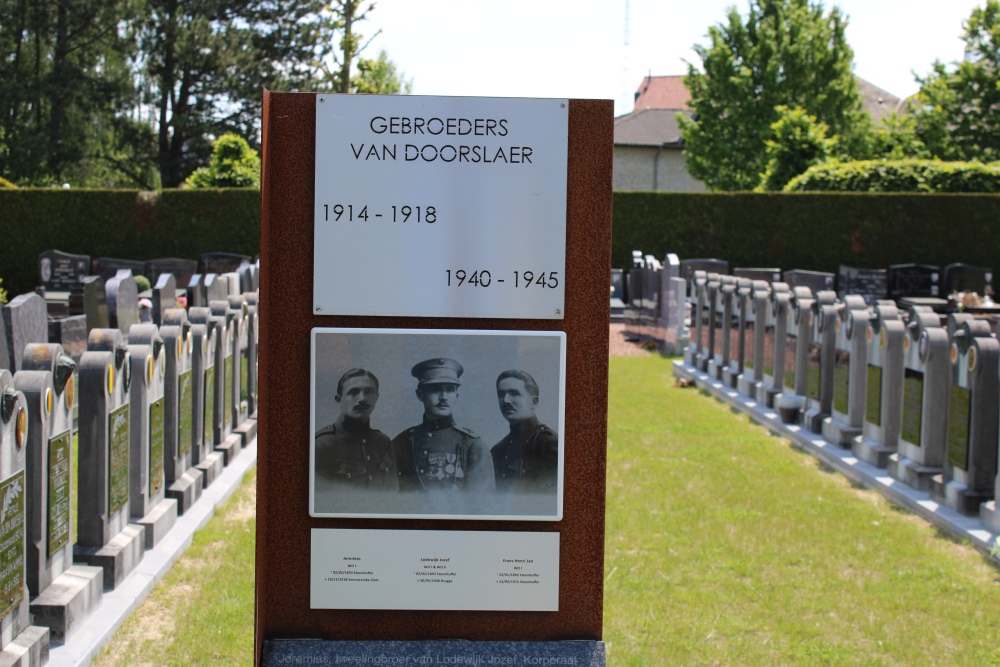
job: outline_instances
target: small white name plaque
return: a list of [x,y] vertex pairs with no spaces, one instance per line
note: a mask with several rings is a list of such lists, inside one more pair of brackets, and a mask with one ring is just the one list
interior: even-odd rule
[[474,610],[507,611],[558,611],[559,571],[559,533],[544,532],[441,531],[340,529],[311,529],[311,609]]
[[340,95],[317,95],[316,132],[314,278],[314,314],[377,316],[561,319],[564,313],[568,120],[568,99],[496,98]]

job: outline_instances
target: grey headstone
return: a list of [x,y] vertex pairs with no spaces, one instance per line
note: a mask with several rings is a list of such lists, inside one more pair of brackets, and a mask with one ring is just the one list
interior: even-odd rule
[[204,274],[212,273],[219,274],[236,271],[241,264],[245,262],[249,262],[253,259],[248,256],[234,253],[222,252],[212,252],[201,254],[199,264],[200,272]]
[[86,350],[88,334],[85,315],[76,315],[61,319],[49,321],[49,342],[60,345],[77,363]]
[[204,275],[205,295],[206,301],[204,305],[209,307],[212,301],[222,300],[225,301],[229,294],[228,280],[224,280],[218,274],[210,273]]
[[164,380],[165,419],[164,456],[164,473],[167,486],[166,496],[177,501],[178,514],[182,514],[199,498],[202,487],[202,476],[200,471],[191,468],[194,430],[194,386],[195,380],[192,364],[193,341],[191,326],[183,309],[172,309],[166,312],[170,323],[164,323],[160,328],[159,333],[164,342],[165,367]]
[[162,274],[169,273],[173,275],[177,285],[187,285],[194,274],[198,273],[198,262],[194,260],[175,258],[163,258],[150,260],[145,262],[144,274],[154,286],[158,279]]
[[855,439],[853,450],[860,459],[878,468],[886,468],[891,454],[896,452],[900,430],[903,387],[903,358],[906,329],[895,306],[881,302],[875,309],[875,315],[869,323],[870,336],[866,335],[868,343],[866,385],[866,412],[862,435]]
[[239,277],[240,293],[255,292],[257,288],[254,282],[254,265],[248,262],[240,264],[236,272]]
[[83,281],[83,313],[86,318],[87,334],[94,329],[110,328],[110,318],[105,287],[105,280],[99,276],[86,276]]
[[41,284],[48,291],[70,291],[79,285],[85,276],[90,275],[90,257],[86,255],[76,255],[55,250],[50,250],[39,254],[39,272]]
[[7,351],[10,362],[10,370],[14,372],[20,369],[25,345],[32,343],[48,343],[48,318],[46,306],[44,299],[35,293],[28,293],[16,297],[3,307],[3,321],[7,343]]
[[116,274],[114,278],[107,280],[105,288],[108,306],[110,323],[110,328],[116,328],[127,336],[128,332],[132,325],[139,323],[138,290],[132,272],[126,268]]
[[117,276],[119,271],[124,270],[128,270],[132,272],[133,276],[142,275],[145,269],[145,262],[134,260],[111,258],[102,257],[93,259],[91,265],[92,271],[95,275],[99,275],[107,281]]
[[176,281],[172,273],[163,273],[157,279],[152,291],[151,297],[152,305],[152,322],[158,325],[162,325],[162,314],[166,309],[176,308]]
[[834,390],[831,414],[823,423],[822,434],[825,439],[845,449],[851,448],[855,438],[861,434],[864,419],[868,345],[866,339],[870,319],[868,310],[855,303],[849,303],[837,314],[840,322],[836,335],[833,378]]
[[187,308],[207,307],[207,301],[205,285],[205,276],[201,274],[193,274],[187,284]]

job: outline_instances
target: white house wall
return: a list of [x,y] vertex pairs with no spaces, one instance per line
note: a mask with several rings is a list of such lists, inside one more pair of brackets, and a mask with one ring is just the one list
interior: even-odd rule
[[[614,150],[613,189],[617,191],[702,191],[706,189],[703,183],[691,177],[684,168],[685,158],[680,148],[667,148],[659,149],[655,147],[615,145]],[[654,171],[654,159],[658,163]],[[654,172],[656,182],[654,186]]]

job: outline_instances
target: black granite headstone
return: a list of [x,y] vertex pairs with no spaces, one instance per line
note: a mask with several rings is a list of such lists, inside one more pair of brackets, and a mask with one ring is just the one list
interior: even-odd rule
[[887,298],[897,301],[905,297],[939,297],[940,287],[941,270],[938,266],[922,264],[900,264],[888,266],[888,281]]
[[142,275],[145,270],[145,262],[141,261],[112,258],[95,258],[92,262],[92,271],[95,275],[99,275],[107,281],[116,277],[119,271],[125,269],[130,270],[134,276],[138,275]]
[[90,273],[90,257],[86,255],[76,255],[56,250],[51,250],[40,253],[39,258],[39,271],[41,284],[48,290],[57,291],[69,291],[79,286],[85,276]]
[[200,255],[199,265],[200,273],[205,274],[213,273],[218,274],[233,272],[237,270],[241,264],[252,261],[251,257],[246,255],[224,252],[211,252]]
[[622,269],[611,269],[611,293],[610,298],[624,300],[624,275]]
[[198,262],[194,260],[175,258],[163,258],[145,261],[144,275],[150,280],[151,284],[155,285],[162,274],[170,273],[174,276],[176,285],[187,285],[193,275],[198,273]]
[[834,289],[834,274],[829,273],[796,269],[784,272],[784,282],[793,290],[797,287],[808,287],[814,295],[821,291]]
[[942,297],[958,292],[974,292],[982,296],[992,292],[992,268],[980,267],[962,263],[955,263],[944,267]]
[[65,318],[49,321],[48,325],[49,337],[49,342],[61,345],[66,353],[72,357],[75,362],[79,363],[82,354],[86,351],[88,332],[86,316],[82,315],[76,315]]
[[858,295],[863,297],[867,305],[872,306],[879,300],[886,298],[887,288],[887,273],[885,269],[867,269],[841,265],[838,270],[837,283],[837,294],[841,300],[850,295]]
[[187,284],[187,305],[188,309],[196,307],[207,307],[208,303],[206,296],[205,281],[205,276],[201,274],[193,274]]
[[732,275],[737,278],[744,278],[752,280],[758,280],[765,281],[769,283],[777,282],[781,282],[782,277],[780,268],[734,268]]

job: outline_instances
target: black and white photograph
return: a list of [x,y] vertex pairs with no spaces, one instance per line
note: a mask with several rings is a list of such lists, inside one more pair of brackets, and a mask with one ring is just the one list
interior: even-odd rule
[[310,479],[310,516],[327,517],[555,520],[562,519],[565,353],[564,332],[511,331],[351,329],[316,328],[312,330]]

